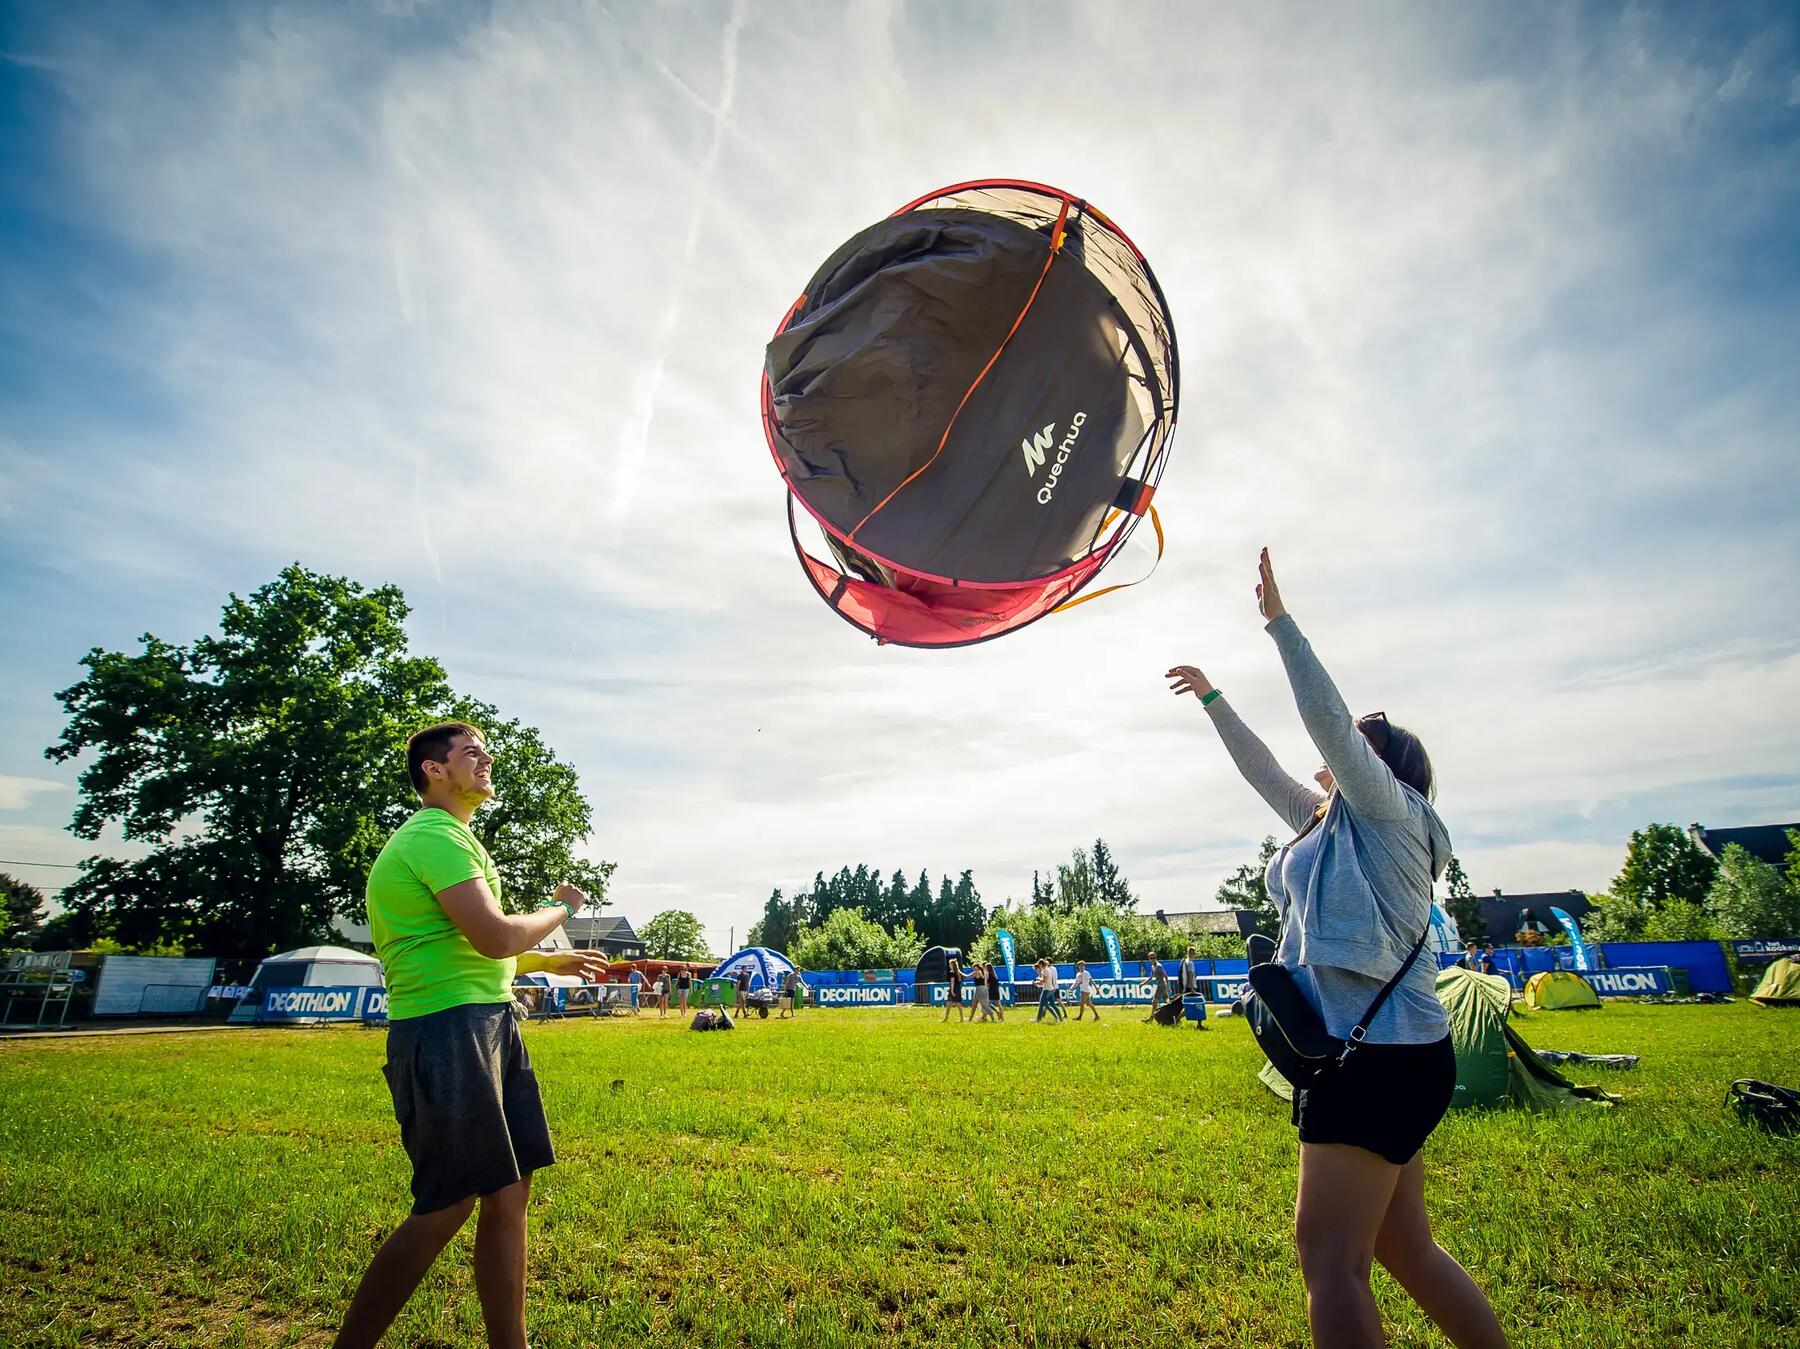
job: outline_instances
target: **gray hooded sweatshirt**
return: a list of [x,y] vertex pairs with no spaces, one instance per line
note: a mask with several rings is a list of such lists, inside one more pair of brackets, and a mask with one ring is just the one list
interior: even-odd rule
[[[1306,837],[1282,848],[1271,862],[1266,881],[1284,921],[1276,959],[1294,968],[1334,1035],[1345,1036],[1429,924],[1433,883],[1449,862],[1450,840],[1442,820],[1426,798],[1398,781],[1356,726],[1341,696],[1291,617],[1284,615],[1267,625],[1283,660],[1303,723],[1337,783],[1323,819]],[[1307,826],[1326,797],[1288,776],[1221,695],[1206,707],[1221,738],[1243,776],[1296,834]],[[1436,959],[1427,945],[1369,1029],[1371,1042],[1429,1043],[1448,1033],[1447,1019],[1435,995]]]

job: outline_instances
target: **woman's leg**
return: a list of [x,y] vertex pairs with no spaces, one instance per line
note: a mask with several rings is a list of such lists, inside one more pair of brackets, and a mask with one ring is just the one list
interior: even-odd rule
[[1375,1257],[1458,1349],[1504,1349],[1508,1342],[1491,1305],[1466,1270],[1436,1243],[1431,1233],[1424,1202],[1423,1153],[1416,1154],[1402,1170],[1376,1239]]
[[1387,1344],[1369,1281],[1377,1238],[1402,1169],[1373,1152],[1350,1145],[1302,1143],[1295,1226],[1298,1254],[1307,1291],[1309,1320],[1315,1344],[1342,1349],[1373,1349]]

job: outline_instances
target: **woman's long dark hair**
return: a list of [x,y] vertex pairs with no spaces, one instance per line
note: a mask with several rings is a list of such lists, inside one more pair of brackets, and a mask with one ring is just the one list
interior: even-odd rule
[[[1421,740],[1411,730],[1389,723],[1384,712],[1358,718],[1355,724],[1399,782],[1411,788],[1428,800],[1435,800],[1435,778],[1432,764]],[[1327,803],[1322,803],[1317,812],[1290,842],[1289,847],[1306,836],[1323,817]]]

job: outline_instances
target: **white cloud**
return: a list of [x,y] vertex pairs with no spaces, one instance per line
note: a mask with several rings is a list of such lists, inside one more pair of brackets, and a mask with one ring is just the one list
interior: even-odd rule
[[[499,5],[442,40],[390,18],[290,4],[263,21],[204,19],[146,60],[122,30],[62,34],[71,154],[109,229],[167,279],[120,296],[95,344],[179,410],[175,424],[102,435],[71,410],[66,437],[9,449],[0,482],[34,549],[74,572],[166,574],[171,593],[213,595],[289,558],[408,586],[419,645],[449,658],[458,682],[537,724],[584,772],[627,913],[680,903],[742,933],[769,889],[848,862],[974,869],[990,900],[1024,892],[1031,870],[1104,833],[1154,906],[1193,908],[1271,825],[1189,705],[1173,705],[1157,676],[1178,659],[1204,662],[1298,771],[1312,764],[1248,600],[1255,548],[1273,547],[1294,604],[1355,705],[1382,705],[1428,732],[1477,882],[1521,888],[1601,884],[1622,841],[1609,801],[1677,815],[1742,802],[1793,817],[1793,794],[1743,798],[1706,782],[1790,773],[1800,627],[1767,603],[1795,581],[1794,476],[1783,468],[1794,398],[1768,375],[1795,337],[1787,317],[1753,344],[1727,296],[1682,278],[1665,251],[1778,210],[1793,194],[1778,165],[1732,159],[1727,118],[1762,94],[1736,56],[1710,68],[1642,13],[1604,23],[1414,10],[1376,22],[1284,9],[1022,7],[706,5]],[[1049,180],[1091,195],[1144,246],[1174,304],[1186,379],[1183,419],[1162,496],[1171,550],[1153,582],[991,646],[942,654],[877,649],[824,612],[794,568],[754,401],[762,343],[814,267],[847,235],[933,185],[996,172]],[[1536,55],[1502,67],[1485,57],[1496,23]]]
[[0,811],[15,811],[25,809],[33,797],[41,794],[66,792],[70,789],[68,784],[59,781],[0,773]]

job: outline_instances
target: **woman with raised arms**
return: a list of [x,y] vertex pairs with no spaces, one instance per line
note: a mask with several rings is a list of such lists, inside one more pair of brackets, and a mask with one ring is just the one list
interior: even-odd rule
[[[1449,835],[1431,802],[1436,792],[1431,765],[1420,739],[1378,714],[1355,719],[1283,604],[1265,548],[1259,562],[1258,604],[1279,652],[1305,728],[1323,758],[1314,790],[1290,778],[1203,673],[1191,664],[1168,670],[1172,692],[1198,696],[1242,776],[1295,833],[1268,864],[1266,887],[1283,920],[1275,960],[1289,968],[1332,1035],[1344,1038],[1406,959],[1430,920],[1432,884],[1450,859]],[[1292,1119],[1300,1134],[1300,1168],[1295,1229],[1314,1343],[1355,1349],[1387,1343],[1368,1281],[1377,1259],[1459,1349],[1495,1349],[1507,1343],[1492,1307],[1464,1268],[1435,1242],[1425,1210],[1422,1145],[1450,1105],[1456,1070],[1446,1015],[1435,994],[1436,961],[1416,959],[1369,1024],[1366,1039],[1339,1067],[1315,1085],[1295,1090]]]

